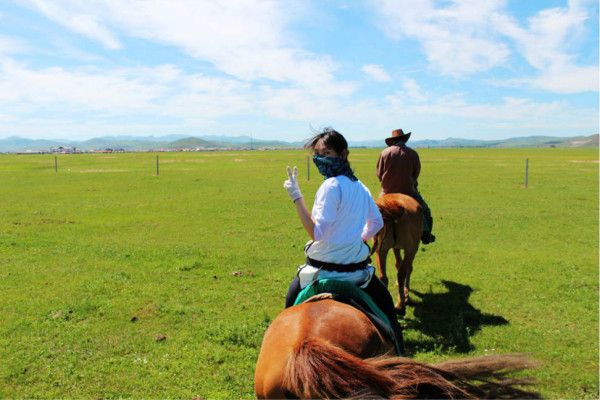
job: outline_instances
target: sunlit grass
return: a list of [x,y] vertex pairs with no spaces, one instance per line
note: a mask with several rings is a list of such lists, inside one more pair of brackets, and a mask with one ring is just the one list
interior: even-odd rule
[[[58,157],[58,173],[54,172],[54,155],[0,156],[0,389],[0,397],[83,398],[147,397],[160,398],[253,398],[253,371],[264,329],[282,308],[287,286],[303,256],[302,248],[307,238],[282,187],[286,165],[300,166],[301,187],[309,205],[321,180],[313,167],[311,181],[306,181],[306,153],[301,151],[170,153],[160,155],[160,176],[156,176],[156,154],[69,155]],[[431,361],[474,355],[527,352],[543,363],[534,373],[546,398],[598,398],[598,149],[423,149],[420,188],[433,209],[437,242],[419,251],[412,280],[414,307],[409,307],[405,322],[408,352],[417,359]],[[352,150],[350,157],[357,174],[376,196],[379,191],[375,174],[376,150]],[[525,158],[529,158],[529,188],[524,187]]]

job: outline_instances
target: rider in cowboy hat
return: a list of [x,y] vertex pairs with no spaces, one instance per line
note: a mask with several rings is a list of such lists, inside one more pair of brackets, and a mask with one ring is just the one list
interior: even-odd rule
[[397,129],[392,132],[392,136],[385,139],[385,143],[389,146],[381,152],[377,165],[377,174],[378,178],[381,183],[382,190],[381,194],[394,193],[402,193],[410,196],[416,199],[420,204],[423,210],[424,220],[422,242],[425,244],[435,241],[435,236],[431,233],[433,222],[430,209],[424,199],[417,190],[419,173],[421,168],[419,157],[416,151],[405,145],[410,137],[411,132],[406,133],[401,129]]

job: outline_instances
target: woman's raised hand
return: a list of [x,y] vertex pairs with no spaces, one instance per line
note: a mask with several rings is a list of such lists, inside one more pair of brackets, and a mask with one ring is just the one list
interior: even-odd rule
[[289,196],[294,202],[299,199],[303,197],[300,190],[297,180],[298,172],[298,167],[294,166],[293,170],[287,165],[287,171],[288,179],[284,181],[283,186],[287,191]]

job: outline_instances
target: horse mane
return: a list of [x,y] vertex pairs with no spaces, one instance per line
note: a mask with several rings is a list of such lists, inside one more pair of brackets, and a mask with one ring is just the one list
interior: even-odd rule
[[461,361],[451,361],[431,366],[401,357],[381,357],[361,359],[322,339],[316,338],[307,338],[297,344],[286,365],[283,384],[289,393],[301,398],[386,398],[395,400],[413,398],[539,398],[539,394],[514,387],[532,383],[526,379],[509,379],[505,376],[511,372],[531,367],[532,363],[523,355],[490,356]]

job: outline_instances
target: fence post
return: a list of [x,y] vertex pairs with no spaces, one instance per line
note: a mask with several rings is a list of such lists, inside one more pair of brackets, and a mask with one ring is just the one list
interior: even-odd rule
[[307,180],[310,181],[310,158],[311,157],[307,156]]
[[528,158],[526,158],[525,169],[525,188],[529,187],[528,186]]
[[156,158],[156,176],[159,176],[159,155],[157,155]]

